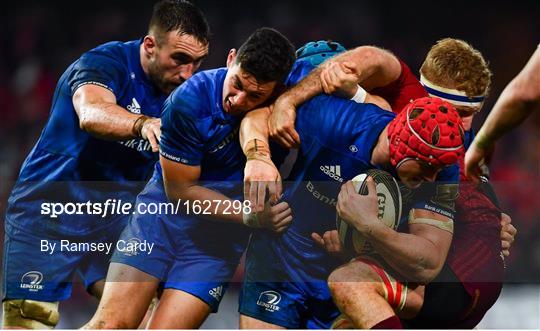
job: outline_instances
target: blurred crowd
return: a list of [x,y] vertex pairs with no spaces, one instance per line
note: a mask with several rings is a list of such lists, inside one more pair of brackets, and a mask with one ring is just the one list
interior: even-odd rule
[[[432,1],[297,1],[275,0],[271,2],[255,1],[195,1],[206,15],[213,33],[209,56],[200,69],[224,66],[228,49],[238,46],[255,28],[262,26],[275,27],[289,37],[297,47],[310,40],[329,39],[341,42],[346,48],[368,43],[387,48],[403,59],[416,73],[428,49],[435,41],[444,37],[451,37],[464,39],[480,50],[488,61],[494,74],[491,92],[484,107],[485,113],[489,111],[503,88],[521,69],[540,41],[540,3],[536,0],[511,2],[471,1],[436,2]],[[23,1],[5,3],[1,5],[2,31],[0,35],[0,213],[3,217],[7,198],[22,162],[37,140],[47,118],[56,82],[65,68],[84,52],[104,42],[115,40],[130,40],[144,36],[153,1],[97,1],[75,4],[71,1]],[[540,280],[540,149],[540,115],[501,140],[497,147],[491,167],[492,178],[504,209],[510,214],[519,232],[511,257],[508,261],[508,280],[514,282]],[[479,114],[473,127],[479,128],[485,114]]]

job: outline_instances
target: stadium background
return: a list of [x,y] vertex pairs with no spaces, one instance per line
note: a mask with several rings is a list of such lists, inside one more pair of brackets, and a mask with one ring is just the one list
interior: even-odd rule
[[[329,39],[341,42],[348,48],[363,44],[377,45],[391,50],[417,71],[430,46],[443,37],[463,38],[482,52],[494,73],[491,93],[474,126],[478,128],[503,88],[521,69],[540,41],[540,2],[534,0],[498,1],[460,1],[444,2],[426,1],[293,1],[275,0],[270,2],[254,1],[194,1],[206,14],[213,34],[209,55],[201,70],[224,65],[228,49],[237,46],[258,26],[272,26],[286,34],[297,47],[310,40]],[[55,84],[64,69],[84,52],[106,41],[135,39],[144,35],[154,1],[96,1],[90,2],[25,0],[13,2],[3,2],[0,6],[1,31],[0,36],[0,214],[3,218],[6,200],[22,162],[35,142],[47,118]],[[479,327],[485,328],[540,328],[540,198],[540,116],[536,116],[501,140],[497,148],[491,168],[492,177],[504,208],[511,216],[519,232],[508,262],[507,283],[499,301]],[[78,283],[72,304],[65,306],[60,327],[77,327],[88,319],[95,306],[95,301],[84,293]],[[234,287],[222,304],[222,313],[208,320],[206,327],[235,328],[237,324],[235,291]]]

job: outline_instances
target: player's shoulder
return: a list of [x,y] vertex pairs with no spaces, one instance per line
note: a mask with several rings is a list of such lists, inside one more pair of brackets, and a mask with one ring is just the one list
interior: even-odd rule
[[401,72],[402,76],[404,74],[408,75],[410,74],[414,75],[412,71],[408,65],[404,60],[397,56],[395,56],[395,57],[399,63],[401,68]]
[[[419,81],[417,77],[408,64],[398,57],[396,57],[401,66],[401,70],[399,78],[398,77],[397,82],[399,82],[399,86],[403,87],[405,85],[412,85],[419,88],[423,91],[424,91],[422,86]],[[425,96],[425,92],[421,94],[423,95],[421,96]]]
[[371,117],[375,119],[380,118],[378,119],[384,120],[389,122],[389,121],[393,120],[396,116],[396,114],[390,111],[381,108],[377,105],[370,103],[365,103],[361,104],[356,104],[359,105],[355,107],[362,107],[362,111],[363,115]]
[[[373,104],[359,104],[353,101],[328,95],[320,95],[304,103],[300,108],[303,110],[297,112],[297,129],[301,134],[312,135],[316,135],[320,141],[334,143],[337,141],[348,141],[361,139],[361,137],[373,137],[378,136],[378,130],[381,130],[396,116],[392,113],[384,110]],[[365,139],[366,145],[369,144],[369,138]]]
[[118,41],[112,41],[100,45],[83,53],[75,63],[74,69],[80,69],[90,67],[99,69],[100,68],[108,68],[113,67],[117,70],[127,69],[129,67],[130,57],[134,54],[138,56],[138,51],[137,53],[138,46],[137,41],[124,42]]
[[393,113],[383,109],[376,105],[371,103],[358,103],[351,100],[330,95],[322,94],[314,98],[314,101],[318,101],[320,104],[315,106],[321,109],[326,113],[332,114],[338,118],[344,118],[353,123],[366,122],[372,123],[379,120],[390,121],[397,116]]
[[103,44],[97,46],[90,51],[94,51],[113,52],[119,52],[128,48],[130,44],[134,42],[134,41],[129,42],[115,41],[110,41]]
[[195,74],[182,85],[183,88],[193,91],[197,93],[203,93],[209,89],[215,90],[221,87],[222,89],[224,79],[227,72],[227,68],[216,68],[218,69],[213,69],[201,71]]
[[357,103],[352,101],[334,97],[326,108],[329,109],[334,109],[334,123],[338,123],[349,135],[356,135],[363,131],[366,136],[372,136],[376,133],[377,136],[382,129],[395,118],[395,114],[389,111],[385,110],[374,104],[368,103]]
[[310,61],[303,59],[295,61],[293,65],[286,80],[286,86],[292,86],[298,83],[312,71],[315,67]]
[[168,99],[168,102],[173,109],[186,115],[193,118],[200,119],[210,117],[214,108],[221,107],[221,102],[220,97],[222,93],[223,83],[227,71],[225,67],[216,69],[200,71],[190,78],[180,86],[174,90]]
[[127,42],[115,41],[111,41],[100,45],[82,54],[81,59],[86,59],[95,58],[97,59],[107,57],[111,59],[115,59],[118,61],[122,61],[126,59],[128,54],[132,47],[136,47],[134,44],[135,41]]

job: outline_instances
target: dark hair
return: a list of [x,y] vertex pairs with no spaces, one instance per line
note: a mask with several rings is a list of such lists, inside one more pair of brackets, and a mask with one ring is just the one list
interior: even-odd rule
[[287,76],[295,60],[295,49],[292,43],[283,35],[275,29],[263,27],[257,30],[245,41],[239,49],[235,62],[240,64],[241,68],[253,76],[259,83],[265,83],[274,81],[283,82]]
[[176,30],[180,30],[180,33],[194,36],[200,42],[205,45],[209,43],[210,35],[210,28],[201,10],[191,3],[183,0],[162,0],[154,5],[153,12],[148,29],[149,33],[154,33],[160,43],[165,33]]

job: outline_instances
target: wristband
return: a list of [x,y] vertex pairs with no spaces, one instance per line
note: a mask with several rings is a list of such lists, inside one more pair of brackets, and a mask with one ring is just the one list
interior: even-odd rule
[[142,129],[145,122],[151,118],[149,117],[144,115],[140,115],[134,122],[132,128],[132,134],[136,137],[142,137]]
[[258,160],[266,163],[270,165],[275,166],[272,161],[271,158],[270,150],[267,144],[261,140],[257,139],[249,140],[244,149],[247,161],[254,160]]
[[263,220],[269,216],[265,216],[263,215],[268,215],[271,204],[267,201],[264,206],[264,210],[260,212],[256,212],[252,210],[251,211],[250,213],[243,213],[243,224],[249,227],[254,228],[262,228],[264,227]]
[[260,228],[260,222],[257,213],[252,212],[248,214],[244,213],[243,214],[243,224],[249,227],[254,228]]
[[357,90],[355,94],[350,100],[354,101],[357,103],[364,103],[367,97],[367,93],[360,85],[356,86],[358,87]]

